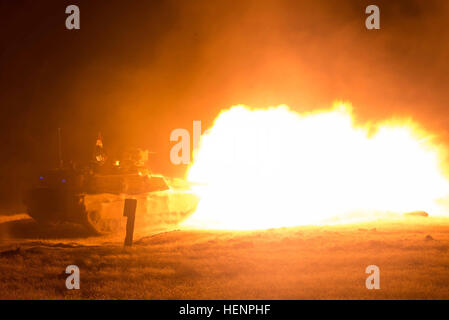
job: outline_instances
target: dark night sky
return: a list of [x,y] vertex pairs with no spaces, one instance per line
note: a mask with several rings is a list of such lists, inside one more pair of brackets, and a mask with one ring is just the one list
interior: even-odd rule
[[[384,119],[391,116],[412,117],[440,137],[442,142],[448,143],[449,103],[449,2],[445,0],[308,1],[291,0],[199,1],[147,1],[81,0],[75,1],[25,0],[0,0],[0,83],[2,164],[0,168],[3,190],[18,178],[17,172],[32,173],[40,168],[56,165],[56,128],[62,127],[64,146],[64,158],[78,161],[89,157],[98,131],[103,132],[106,147],[117,148],[127,145],[147,148],[155,152],[153,163],[155,170],[171,175],[183,175],[186,167],[175,167],[169,163],[170,131],[176,128],[191,128],[193,120],[203,120],[203,131],[223,109],[241,103],[256,107],[263,107],[284,103],[299,111],[328,107],[336,99],[352,101],[359,121]],[[376,3],[381,9],[381,30],[369,31],[365,28],[365,7]],[[71,4],[79,5],[81,13],[81,30],[65,30],[65,7]]]

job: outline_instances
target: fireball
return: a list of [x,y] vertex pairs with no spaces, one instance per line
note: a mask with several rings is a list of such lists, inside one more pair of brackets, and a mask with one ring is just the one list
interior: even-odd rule
[[265,109],[254,109],[244,106],[236,106],[221,112],[210,129],[202,135],[199,148],[194,155],[194,160],[188,171],[188,179],[196,184],[195,191],[201,199],[196,211],[183,225],[194,227],[245,230],[328,223],[339,217],[362,216],[371,217],[381,213],[401,213],[409,211],[423,210],[433,214],[446,214],[445,210],[438,202],[449,195],[449,184],[441,167],[444,150],[432,143],[431,137],[411,121],[389,121],[377,124],[355,125],[350,104],[337,103],[331,110],[301,114],[294,112],[284,105]]

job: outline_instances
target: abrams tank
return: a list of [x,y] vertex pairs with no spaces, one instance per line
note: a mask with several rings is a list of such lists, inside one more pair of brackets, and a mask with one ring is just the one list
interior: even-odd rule
[[199,199],[185,187],[179,187],[180,183],[151,173],[148,168],[143,165],[142,157],[132,157],[128,156],[120,160],[109,161],[104,152],[100,135],[97,141],[94,160],[86,165],[78,167],[70,165],[47,171],[37,177],[34,185],[26,193],[24,199],[28,214],[36,221],[43,224],[66,222],[80,224],[97,233],[105,233],[116,232],[124,228],[126,221],[123,215],[124,200],[128,198],[137,199],[136,222],[136,228],[143,227],[157,227],[162,228],[169,225],[176,225],[195,211]]

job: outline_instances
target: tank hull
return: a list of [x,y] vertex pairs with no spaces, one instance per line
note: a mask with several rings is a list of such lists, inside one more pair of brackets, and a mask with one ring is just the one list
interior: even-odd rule
[[136,217],[135,224],[137,228],[150,227],[154,228],[177,225],[194,212],[199,201],[198,197],[189,191],[181,190],[171,190],[155,191],[136,194],[117,194],[109,193],[87,194],[80,194],[61,189],[41,188],[31,189],[27,196],[25,203],[28,209],[28,214],[36,221],[43,224],[66,222],[81,224],[98,233],[109,233],[123,230],[126,224],[126,219],[123,215],[123,211],[125,199],[132,198],[137,200]]
[[120,230],[124,230],[126,223],[126,219],[123,215],[123,211],[125,199],[130,198],[137,200],[137,204],[135,222],[136,229],[143,228],[162,228],[179,224],[194,212],[199,201],[198,197],[191,192],[171,190],[144,193],[132,196],[124,194],[117,195],[113,194],[108,194],[86,195],[84,200],[87,220],[87,225],[92,228],[101,233],[116,232]]

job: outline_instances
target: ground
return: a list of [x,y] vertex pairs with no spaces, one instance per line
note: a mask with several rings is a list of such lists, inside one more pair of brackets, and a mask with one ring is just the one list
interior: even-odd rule
[[[137,232],[134,247],[123,248],[123,235],[105,236],[84,235],[73,229],[73,235],[62,227],[52,233],[39,227],[25,216],[17,216],[15,221],[4,221],[0,225],[0,293],[0,299],[449,299],[449,219],[426,217],[405,218],[382,222],[333,226],[308,226],[245,232],[176,230],[146,234]],[[67,290],[65,286],[65,267],[74,264],[79,266],[81,275],[81,290]],[[364,286],[367,275],[364,271],[368,265],[377,265],[380,269],[380,290],[369,290]],[[63,232],[71,238],[62,238]]]

